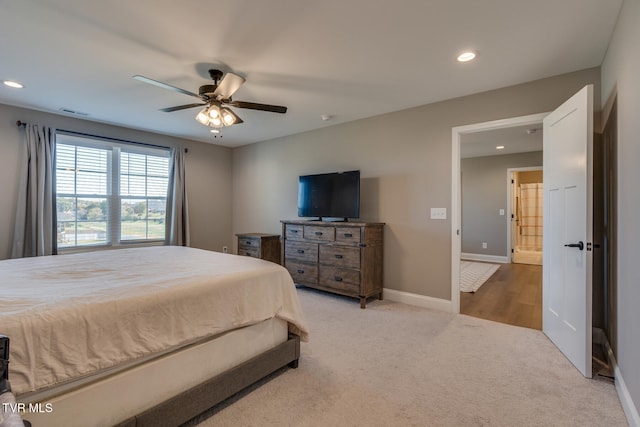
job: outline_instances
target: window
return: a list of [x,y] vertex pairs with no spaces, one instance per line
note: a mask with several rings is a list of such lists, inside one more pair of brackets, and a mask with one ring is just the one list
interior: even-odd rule
[[58,133],[56,141],[56,196],[58,233],[57,244],[59,249],[103,245],[115,246],[133,243],[165,241],[166,204],[168,183],[168,150],[116,143],[99,139]]

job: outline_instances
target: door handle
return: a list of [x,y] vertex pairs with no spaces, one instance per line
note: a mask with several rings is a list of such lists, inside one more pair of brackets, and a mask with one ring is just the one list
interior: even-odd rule
[[581,241],[577,242],[579,243],[566,244],[563,246],[568,247],[575,247],[579,249],[581,252],[584,248],[584,243]]

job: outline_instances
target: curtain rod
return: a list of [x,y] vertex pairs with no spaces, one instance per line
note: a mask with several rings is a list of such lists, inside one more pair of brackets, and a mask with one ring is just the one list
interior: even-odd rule
[[[163,146],[159,145],[128,140],[116,138],[102,136],[79,132],[61,129],[57,129],[58,131],[74,135],[90,137],[104,139],[116,142],[120,142],[125,143],[139,145],[156,148],[166,149],[170,149],[172,147]],[[18,127],[22,127],[28,124],[19,120],[15,123]],[[184,150],[186,154],[189,149],[185,148]]]

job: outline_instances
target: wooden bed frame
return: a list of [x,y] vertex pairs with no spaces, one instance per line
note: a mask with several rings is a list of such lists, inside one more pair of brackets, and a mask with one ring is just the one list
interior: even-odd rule
[[286,366],[297,368],[300,355],[300,337],[290,333],[287,341],[235,367],[212,378],[139,414],[116,425],[116,427],[143,427],[176,426],[184,423],[199,415],[249,386],[264,378],[270,374]]

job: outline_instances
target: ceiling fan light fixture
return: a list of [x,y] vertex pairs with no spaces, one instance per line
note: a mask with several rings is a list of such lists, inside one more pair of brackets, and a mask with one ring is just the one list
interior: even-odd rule
[[209,118],[206,107],[205,109],[202,110],[197,114],[196,119],[198,122],[204,125],[207,125],[209,121]]
[[245,78],[230,72],[223,74],[221,70],[211,69],[209,73],[215,84],[201,85],[196,93],[165,83],[136,74],[134,78],[145,83],[197,98],[200,102],[159,109],[164,112],[174,112],[196,107],[206,106],[194,117],[198,122],[215,130],[227,126],[244,123],[244,121],[230,109],[227,105],[239,108],[277,113],[283,114],[287,112],[287,107],[281,106],[242,101],[232,101],[231,97],[245,81]]
[[214,104],[212,104],[209,108],[208,115],[209,115],[211,119],[219,119],[220,115],[220,109],[218,105]]
[[235,115],[232,111],[227,108],[222,108],[220,112],[225,126],[229,126],[234,124],[237,120],[236,116]]

